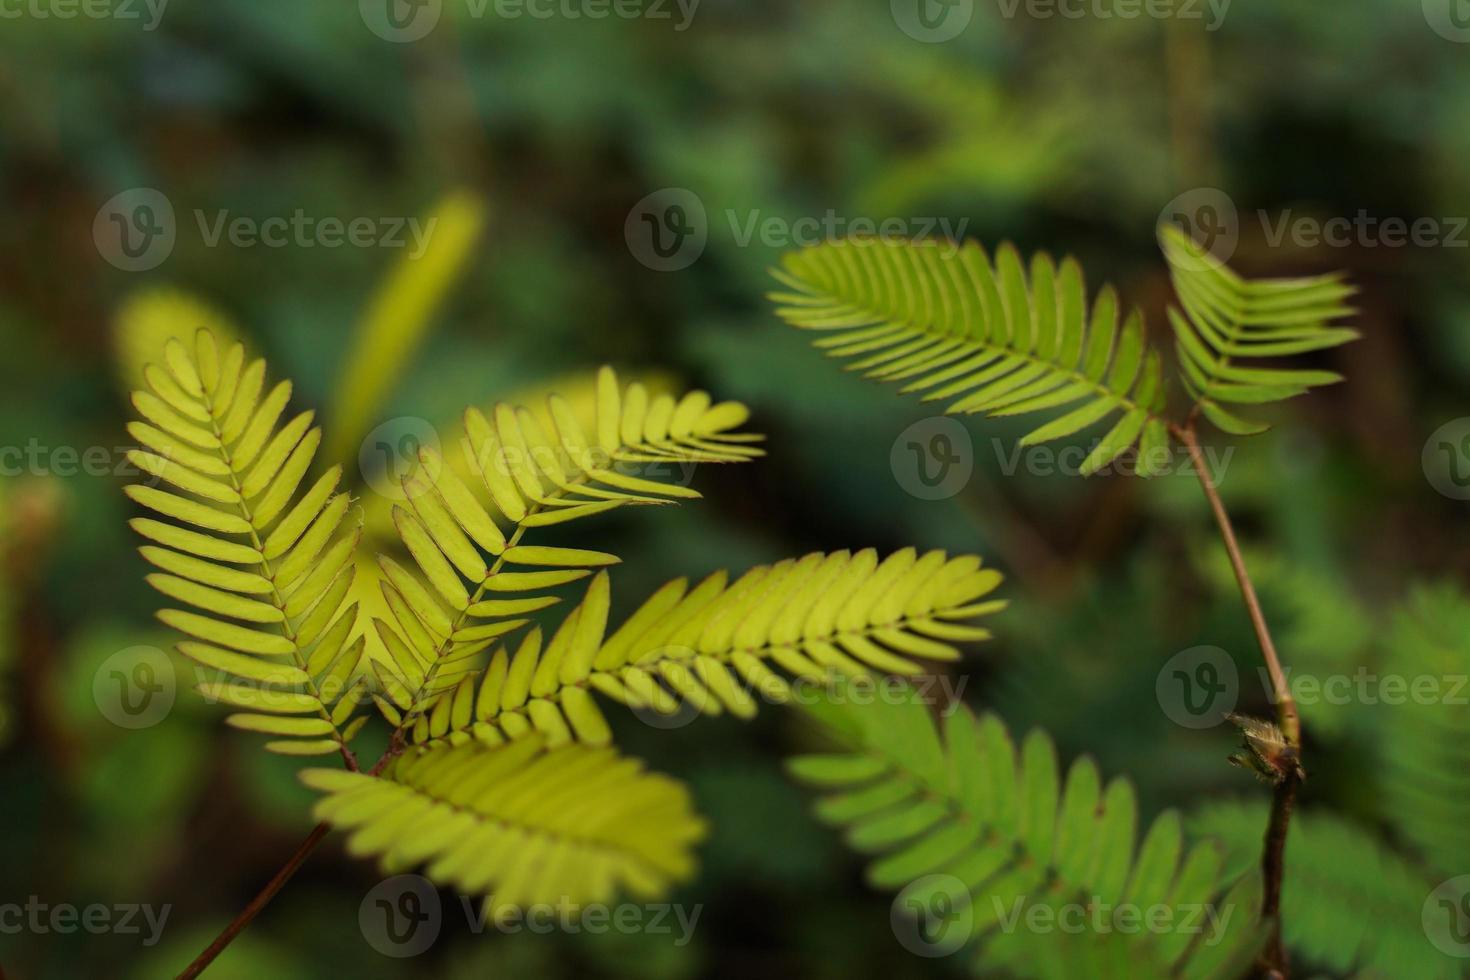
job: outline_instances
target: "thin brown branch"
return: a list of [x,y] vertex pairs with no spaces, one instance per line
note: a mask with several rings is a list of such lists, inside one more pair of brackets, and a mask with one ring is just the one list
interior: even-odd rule
[[1264,885],[1263,916],[1272,920],[1272,934],[1263,957],[1265,973],[1272,980],[1287,980],[1288,963],[1280,929],[1280,897],[1284,871],[1284,854],[1291,815],[1301,777],[1299,766],[1301,735],[1299,715],[1230,520],[1207,466],[1192,422],[1184,426],[1173,426],[1172,431],[1188,449],[1197,476],[1213,513],[1256,635],[1269,676],[1279,725],[1292,756],[1291,763],[1276,786],[1262,857]]
[[253,920],[292,877],[330,830],[330,824],[323,823],[316,826],[293,855],[264,888],[236,917],[212,943],[178,976],[177,980],[195,980]]
[[1279,724],[1288,744],[1294,748],[1300,748],[1300,724],[1299,715],[1256,593],[1244,561],[1233,527],[1210,473],[1192,425],[1187,427],[1174,427],[1173,431],[1189,451],[1195,471],[1215,518],[1268,671]]

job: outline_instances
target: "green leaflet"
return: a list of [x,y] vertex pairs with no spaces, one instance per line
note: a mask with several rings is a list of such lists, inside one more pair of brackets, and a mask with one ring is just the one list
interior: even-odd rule
[[[529,622],[522,616],[561,601],[540,591],[575,581],[620,560],[604,551],[523,543],[526,534],[630,505],[664,504],[700,496],[666,478],[686,475],[695,464],[748,461],[764,454],[750,443],[761,438],[735,430],[749,415],[739,403],[716,403],[704,392],[650,398],[641,383],[621,386],[611,368],[602,368],[597,377],[597,418],[593,433],[586,433],[564,401],[554,395],[548,400],[553,427],[548,431],[526,409],[500,403],[488,413],[467,409],[460,452],[469,466],[457,473],[445,458],[425,449],[415,470],[403,483],[407,502],[394,509],[394,522],[418,574],[383,556],[385,597],[394,619],[373,622],[389,658],[372,664],[385,696],[377,702],[398,726],[442,734],[450,729],[450,694],[482,670],[481,656],[497,639]],[[574,698],[571,717],[538,697],[511,724],[538,717],[554,742],[568,733],[605,742],[606,726],[591,699]],[[502,529],[490,515],[493,510],[513,523]],[[632,475],[634,468],[665,479]],[[590,662],[593,651],[580,652]]]
[[188,344],[171,338],[140,373],[150,389],[134,393],[133,403],[145,420],[128,428],[152,452],[132,451],[129,456],[143,474],[168,487],[136,485],[125,488],[130,499],[167,519],[137,518],[131,526],[151,542],[140,553],[161,571],[146,578],[155,589],[189,609],[161,609],[159,619],[190,637],[178,649],[214,676],[199,686],[209,697],[250,710],[227,719],[234,727],[283,737],[266,748],[289,755],[347,752],[356,695],[346,696],[357,653],[347,629],[355,618],[340,565],[355,546],[358,531],[348,519],[347,495],[333,493],[341,473],[333,468],[305,492],[298,494],[321,439],[308,411],[277,427],[292,387],[282,382],[264,398],[264,361],[247,362],[239,343],[221,352],[212,333],[201,329]]
[[[198,693],[229,708],[228,726],[267,737],[266,750],[290,756],[343,755],[349,770],[309,769],[302,779],[324,794],[317,815],[350,833],[349,851],[380,856],[389,869],[423,866],[433,880],[492,897],[488,914],[534,902],[605,901],[618,891],[655,897],[693,873],[692,847],[705,832],[682,786],[613,753],[601,698],[646,712],[754,715],[760,700],[786,701],[795,682],[864,682],[886,673],[918,674],[926,662],[958,659],[956,644],[990,636],[968,622],[1005,606],[990,597],[1003,578],[975,557],[903,549],[881,560],[873,550],[809,555],[699,582],[671,581],[612,632],[608,552],[525,542],[526,532],[627,506],[666,503],[699,496],[681,484],[691,464],[746,461],[761,455],[757,437],[738,431],[748,411],[697,391],[675,399],[599,374],[595,430],[583,432],[568,408],[552,398],[550,431],[524,411],[507,406],[465,414],[468,481],[429,451],[403,483],[407,499],[393,514],[407,557],[379,556],[384,614],[372,621],[389,657],[367,661],[353,592],[360,527],[339,466],[310,476],[322,437],[311,411],[289,414],[291,382],[267,384],[265,364],[201,331],[191,349],[173,340],[142,374],[150,390],[136,394],[133,463],[157,484],[128,487],[130,498],[161,516],[134,519],[155,588],[184,608],[162,609],[158,618],[187,636],[178,649],[201,668]],[[359,771],[348,745],[369,719],[355,710],[368,697],[411,744],[372,775]],[[943,821],[944,807],[926,799],[853,832],[855,844],[879,851]],[[1091,347],[1087,370],[1129,385],[1142,357],[1137,328],[1129,326],[1115,355]],[[562,600],[544,591],[584,580],[586,594],[548,637],[535,627],[508,641],[531,615]],[[939,743],[896,734],[893,750],[938,786],[946,767]],[[1007,264],[1002,288],[1015,305],[1024,301],[1024,273]],[[953,829],[929,846],[937,855],[968,842]],[[1036,333],[1023,317],[1011,317],[1004,329],[1016,338]],[[848,762],[825,776],[838,782],[862,775]]]
[[[1470,709],[1465,706],[1470,689],[1464,681],[1470,670],[1470,603],[1456,584],[1416,587],[1394,616],[1385,638],[1387,654],[1381,667],[1384,680],[1374,702],[1362,709],[1369,722],[1383,809],[1403,834],[1433,868],[1451,877],[1470,866],[1470,844],[1466,828],[1470,826]],[[1398,678],[1405,688],[1395,694],[1387,679]]]
[[357,320],[350,349],[344,356],[336,383],[331,415],[335,434],[328,447],[327,458],[346,463],[372,424],[369,420],[382,405],[434,323],[435,314],[470,265],[487,220],[485,200],[473,192],[461,189],[448,192],[435,203],[425,222],[437,231],[426,239],[421,254],[406,254],[398,259]]
[[381,778],[329,768],[302,771],[302,782],[324,794],[315,811],[317,818],[350,833],[346,849],[355,856],[378,856],[389,874],[424,865],[429,879],[474,895],[485,895],[488,918],[531,904],[607,903],[623,890],[641,898],[656,898],[694,873],[692,846],[704,837],[705,824],[694,812],[688,791],[674,779],[644,772],[640,762],[619,756],[613,749],[571,744],[548,750],[541,737],[533,735],[504,744],[445,745],[397,760]]
[[1355,291],[1336,274],[1290,279],[1245,280],[1205,251],[1175,225],[1161,225],[1159,237],[1181,308],[1168,311],[1184,385],[1206,418],[1230,434],[1252,434],[1265,428],[1226,409],[1224,404],[1260,404],[1282,400],[1342,379],[1332,372],[1256,366],[1259,359],[1289,356],[1336,347],[1359,336],[1354,330],[1330,325],[1353,311],[1344,302]]
[[1027,443],[1066,437],[1107,419],[1109,426],[1082,468],[1085,474],[1099,470],[1147,436],[1156,441],[1164,430],[1148,423],[1161,417],[1164,401],[1159,358],[1146,344],[1142,317],[1136,310],[1121,319],[1115,292],[1106,286],[1088,309],[1081,268],[1070,258],[1057,265],[1044,252],[1033,257],[1028,270],[1012,245],[1001,245],[992,260],[976,243],[906,242],[861,239],[827,243],[787,255],[774,276],[794,292],[770,294],[779,315],[794,326],[822,333],[814,343],[831,357],[850,359],[848,369],[879,380],[904,384],[903,393],[924,391],[924,401],[947,401],[946,412],[1012,415],[1067,409],[1025,436]]
[[[1142,317],[1136,310],[1123,317],[1113,288],[1100,289],[1089,309],[1081,269],[1071,258],[1058,264],[1041,252],[1025,265],[1012,245],[1004,244],[991,256],[975,243],[855,239],[821,244],[788,255],[772,274],[787,290],[769,294],[779,316],[798,328],[820,333],[814,345],[866,377],[903,385],[901,391],[947,402],[945,412],[1002,416],[1049,412],[1052,417],[1021,437],[1023,446],[1067,437],[1106,421],[1107,426],[1080,468],[1084,474],[1097,472],[1133,448],[1137,453],[1136,473],[1150,477],[1164,468],[1170,437],[1160,359],[1147,343]],[[1275,402],[1341,379],[1330,371],[1261,366],[1260,359],[1288,357],[1332,348],[1357,337],[1356,331],[1331,324],[1352,312],[1343,302],[1354,291],[1337,276],[1246,281],[1203,251],[1177,228],[1163,225],[1159,236],[1182,309],[1169,309],[1182,381],[1200,413],[1228,434],[1252,434],[1264,428],[1224,406]]]
[[610,735],[593,693],[639,712],[670,716],[686,706],[699,714],[751,717],[762,700],[782,704],[791,698],[791,677],[822,686],[871,683],[879,674],[921,674],[924,660],[954,660],[960,655],[952,643],[984,639],[989,633],[967,622],[1001,608],[1003,603],[981,602],[1001,584],[1001,576],[973,557],[903,549],[882,560],[871,550],[816,554],[751,569],[732,583],[720,572],[692,588],[680,579],[657,591],[611,636],[606,635],[609,598],[608,573],[595,575],[583,603],[570,613],[546,644],[535,630],[516,648],[498,647],[483,670],[467,665],[450,684],[438,684],[411,732],[415,744],[515,736],[534,728],[553,745],[574,739],[600,745]]
[[[1341,818],[1307,809],[1294,816],[1284,858],[1287,869],[1282,892],[1282,918],[1285,942],[1297,957],[1340,974],[1380,977],[1413,977],[1417,980],[1453,980],[1463,975],[1463,960],[1445,955],[1426,937],[1423,919],[1425,902],[1440,877],[1431,877],[1385,848],[1373,834]],[[1227,873],[1252,867],[1260,858],[1261,830],[1268,820],[1268,806],[1264,801],[1212,803],[1193,812],[1187,822],[1191,832],[1218,840],[1225,848]]]
[[[913,924],[920,941],[948,950],[967,940],[977,944],[980,974],[1068,980],[1075,978],[1235,978],[1248,967],[1267,935],[1259,919],[1260,877],[1240,866],[1223,869],[1213,842],[1184,846],[1177,814],[1161,814],[1138,844],[1138,815],[1131,784],[1122,779],[1103,784],[1091,759],[1078,759],[1061,779],[1054,746],[1044,732],[1031,732],[1018,750],[995,715],[976,716],[956,704],[938,726],[929,707],[911,693],[908,698],[818,704],[817,715],[844,734],[842,753],[792,758],[787,767],[794,777],[823,791],[818,817],[844,829],[849,845],[872,856],[867,878],[876,887],[901,890],[894,913],[922,920]],[[1130,930],[1110,909],[1167,910],[1177,927]],[[1260,820],[1248,824],[1259,843]]]

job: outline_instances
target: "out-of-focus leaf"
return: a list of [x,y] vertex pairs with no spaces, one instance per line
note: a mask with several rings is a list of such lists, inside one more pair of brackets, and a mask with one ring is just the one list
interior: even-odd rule
[[222,312],[195,295],[182,290],[165,287],[146,287],[131,294],[117,310],[114,320],[113,340],[118,371],[126,391],[147,388],[142,372],[146,365],[157,362],[168,340],[177,339],[192,349],[196,333],[202,328],[210,330],[215,336],[221,349],[226,350],[241,338],[239,330]]
[[458,190],[443,198],[421,225],[424,237],[419,253],[411,236],[407,239],[409,248],[371,301],[362,318],[338,379],[327,459],[348,462],[383,400],[392,390],[433,322],[434,316],[468,264],[485,221],[485,205],[478,196]]

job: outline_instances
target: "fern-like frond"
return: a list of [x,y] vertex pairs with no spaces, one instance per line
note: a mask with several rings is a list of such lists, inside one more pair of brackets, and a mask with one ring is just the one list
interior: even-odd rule
[[496,745],[474,742],[399,757],[380,778],[332,769],[309,769],[300,774],[308,786],[327,794],[316,806],[316,818],[350,833],[346,849],[355,856],[380,856],[388,874],[424,865],[428,879],[472,895],[487,895],[487,913],[535,904],[606,903],[622,890],[643,898],[657,898],[695,870],[691,847],[704,837],[705,824],[694,811],[687,788],[669,777],[645,772],[641,763],[609,749],[572,744],[548,749],[538,734]]
[[[762,437],[733,431],[749,417],[745,406],[731,402],[714,404],[705,392],[649,398],[641,383],[621,388],[613,371],[605,367],[598,376],[596,431],[588,434],[558,395],[548,399],[555,432],[547,433],[528,410],[501,403],[488,417],[475,408],[466,411],[464,451],[478,479],[467,485],[432,449],[421,450],[419,467],[403,482],[408,503],[393,511],[397,528],[420,573],[415,576],[387,557],[382,559],[384,590],[395,620],[375,623],[392,661],[374,663],[384,693],[378,703],[391,722],[400,727],[414,725],[436,698],[456,687],[477,665],[478,655],[498,639],[528,622],[525,616],[560,601],[545,590],[587,577],[591,569],[618,562],[614,555],[598,551],[522,544],[526,532],[631,505],[662,504],[701,496],[687,486],[628,472],[651,464],[690,467],[700,463],[743,462],[763,454],[753,443]],[[504,530],[490,515],[491,505],[512,524]]]
[[[1307,811],[1294,815],[1284,857],[1286,870],[1281,899],[1283,940],[1306,964],[1370,980],[1451,980],[1462,976],[1464,961],[1446,956],[1427,939],[1422,919],[1424,905],[1436,882],[1382,845],[1372,834],[1330,814]],[[1261,829],[1269,820],[1268,805],[1263,801],[1211,803],[1187,817],[1189,832],[1219,841],[1225,848],[1225,872],[1243,871],[1260,861]]]
[[1283,400],[1342,378],[1330,371],[1260,366],[1258,359],[1293,355],[1335,347],[1358,337],[1356,330],[1330,325],[1353,311],[1343,303],[1355,291],[1336,274],[1300,278],[1245,280],[1171,224],[1160,226],[1160,239],[1177,296],[1184,310],[1169,309],[1183,381],[1201,412],[1222,430],[1235,434],[1254,434],[1267,428],[1238,416],[1220,404],[1259,404]]
[[[1470,692],[1470,602],[1456,585],[1416,588],[1394,618],[1386,638],[1387,655],[1380,668],[1382,680],[1369,714],[1383,809],[1431,866],[1450,876],[1470,869]],[[1396,693],[1387,686],[1391,677],[1402,686]]]
[[[979,718],[957,705],[938,728],[927,707],[915,699],[878,699],[868,703],[819,706],[848,742],[842,752],[794,757],[788,768],[797,779],[824,791],[816,812],[822,821],[845,829],[848,845],[875,858],[866,875],[874,887],[903,890],[903,912],[942,911],[944,919],[981,944],[980,963],[987,974],[1048,978],[1233,978],[1239,976],[1266,937],[1259,921],[1260,878],[1223,874],[1219,849],[1208,841],[1186,849],[1179,818],[1172,810],[1160,816],[1137,844],[1138,816],[1134,789],[1124,778],[1104,784],[1092,759],[1081,757],[1061,779],[1054,744],[1044,732],[1032,731],[1017,749],[1003,723],[991,714]],[[1161,931],[1123,929],[1109,917],[1121,905],[1170,910],[1172,927]],[[1040,931],[1027,926],[1038,905],[1049,909],[1044,921],[1063,924]]]
[[987,639],[989,631],[963,622],[1002,609],[1004,601],[984,599],[1003,581],[999,572],[983,567],[978,557],[903,549],[881,561],[869,550],[818,554],[753,568],[731,584],[721,571],[692,588],[681,578],[656,591],[614,634],[605,638],[610,590],[605,572],[594,579],[585,599],[544,647],[536,630],[513,652],[497,649],[487,669],[463,677],[416,725],[412,737],[419,743],[539,730],[554,744],[573,739],[599,744],[608,741],[609,729],[591,691],[638,711],[669,717],[683,710],[750,718],[762,699],[778,704],[792,699],[792,678],[824,690],[840,680],[868,682],[878,675],[922,673],[923,661],[948,662],[960,657],[954,643]]
[[365,717],[352,720],[358,691],[349,688],[362,642],[351,637],[356,611],[345,601],[353,578],[352,557],[360,532],[349,516],[349,494],[336,492],[342,471],[334,466],[298,494],[318,448],[320,433],[309,410],[279,424],[293,388],[287,380],[265,392],[266,362],[248,362],[239,343],[221,353],[211,332],[200,330],[193,351],[175,339],[163,347],[163,361],[143,370],[149,390],[134,392],[132,402],[142,418],[127,427],[140,446],[127,457],[152,482],[126,487],[128,497],[166,519],[135,518],[130,525],[150,543],[139,550],[158,571],[148,576],[149,584],[184,607],[160,610],[158,619],[189,637],[177,649],[215,677],[198,685],[201,694],[239,710],[226,720],[235,727],[274,736],[267,749],[294,756],[343,752]]
[[847,368],[886,382],[905,382],[903,393],[924,391],[924,401],[947,400],[946,412],[1004,416],[1067,408],[1066,412],[1026,434],[1022,444],[1037,443],[1074,434],[1105,419],[1115,419],[1082,465],[1082,473],[1092,473],[1136,445],[1139,473],[1148,474],[1158,467],[1169,438],[1159,357],[1146,344],[1143,319],[1136,309],[1120,322],[1118,299],[1112,287],[1104,287],[1089,307],[1081,269],[1070,257],[1057,266],[1045,252],[1032,257],[1029,268],[1009,243],[997,249],[993,265],[980,245],[930,241],[895,243],[877,239],[856,239],[823,244],[788,254],[773,275],[793,291],[770,293],[779,315],[796,327],[825,333],[815,344],[831,357],[852,359]]

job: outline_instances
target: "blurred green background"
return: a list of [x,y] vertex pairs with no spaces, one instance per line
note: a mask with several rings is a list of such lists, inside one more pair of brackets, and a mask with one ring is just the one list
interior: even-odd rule
[[[974,473],[951,498],[925,501],[906,492],[898,434],[934,411],[840,371],[774,318],[762,296],[797,219],[903,223],[1068,253],[1142,307],[1162,348],[1169,291],[1153,228],[1171,200],[1188,212],[1216,188],[1237,208],[1232,264],[1248,275],[1346,270],[1360,286],[1362,340],[1327,359],[1349,382],[1279,409],[1272,432],[1234,447],[1220,482],[1249,546],[1284,657],[1302,673],[1347,672],[1396,657],[1406,625],[1397,612],[1417,580],[1450,582],[1422,622],[1454,622],[1470,560],[1463,504],[1420,459],[1432,432],[1465,414],[1470,380],[1470,51],[1428,2],[1237,2],[1214,18],[1041,17],[978,0],[952,38],[916,39],[912,9],[888,3],[702,0],[691,13],[649,0],[639,17],[531,15],[445,0],[423,38],[395,41],[382,4],[173,0],[157,18],[140,1],[103,17],[55,17],[65,3],[27,0],[0,21],[0,446],[11,450],[0,485],[0,902],[171,905],[159,944],[131,935],[0,933],[0,965],[12,979],[169,976],[182,967],[272,874],[312,824],[291,761],[268,756],[184,688],[165,720],[136,732],[109,723],[93,691],[103,661],[136,645],[167,648],[119,492],[128,379],[154,330],[222,323],[296,384],[293,406],[317,408],[345,460],[378,424],[450,426],[462,406],[578,389],[600,362],[748,402],[771,455],[755,465],[697,474],[706,501],[658,512],[626,511],[578,529],[625,558],[614,583],[615,619],[665,579],[841,547],[974,549],[1007,573],[1011,608],[963,666],[966,702],[998,711],[1016,731],[1044,724],[1068,757],[1084,751],[1139,782],[1145,816],[1218,798],[1264,799],[1266,790],[1224,762],[1233,734],[1175,726],[1159,707],[1154,680],[1170,655],[1203,643],[1225,648],[1241,667],[1241,706],[1266,713],[1253,640],[1192,476],[1081,478],[1006,466],[1021,426],[966,419]],[[816,737],[791,713],[769,708],[754,725],[706,719],[670,735],[608,712],[626,749],[689,781],[713,828],[700,875],[677,899],[704,909],[687,946],[667,935],[477,936],[453,913],[434,948],[411,960],[386,959],[363,940],[357,908],[381,876],[329,842],[215,968],[210,977],[829,977],[960,974],[962,957],[926,962],[904,951],[888,927],[888,898],[863,887],[860,861],[813,819],[778,759]],[[1470,868],[1407,827],[1384,793],[1386,708],[1309,705],[1305,809],[1332,809],[1434,882]],[[313,219],[370,219],[376,236],[403,219],[438,217],[426,249],[309,239],[276,246],[211,231],[221,214],[255,223],[300,212]],[[1395,246],[1359,233],[1338,247],[1273,236],[1280,219],[1355,217],[1434,219],[1435,242]],[[117,235],[166,219],[138,189],[156,190],[172,209],[172,244],[131,260]],[[671,260],[652,252],[645,219],[696,230]],[[1445,671],[1470,669],[1470,636],[1449,632],[1433,643]],[[350,467],[365,508],[382,508],[370,467]],[[65,451],[102,447],[90,473]]]

